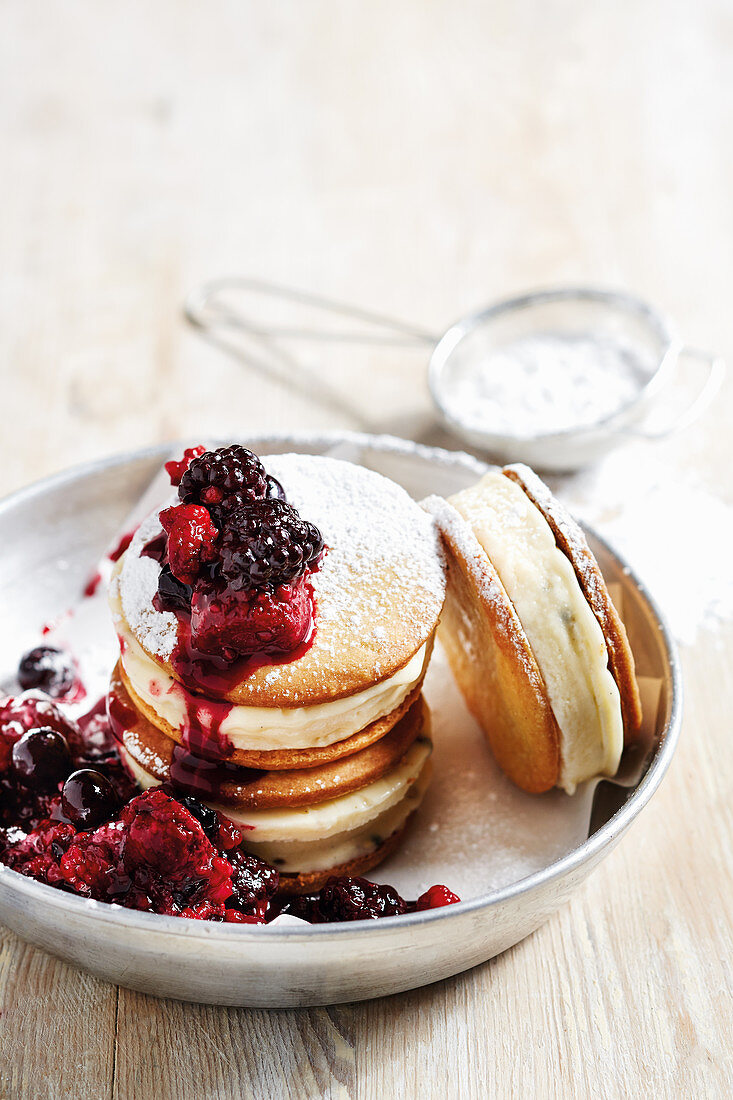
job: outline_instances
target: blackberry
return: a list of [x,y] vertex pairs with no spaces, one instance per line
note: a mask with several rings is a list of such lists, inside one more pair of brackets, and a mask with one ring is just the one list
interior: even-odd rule
[[290,582],[315,566],[324,548],[323,537],[314,525],[302,519],[292,506],[278,498],[257,502],[238,509],[229,515],[221,537],[220,558],[220,570],[232,589],[276,587]]
[[178,580],[172,573],[170,566],[167,564],[162,567],[158,581],[158,590],[153,602],[157,611],[170,611],[176,613],[189,614],[191,609],[192,587]]
[[231,907],[250,914],[264,916],[269,902],[276,893],[279,883],[279,873],[275,868],[241,849],[237,848],[226,853],[226,857],[232,865],[232,897],[228,903]]
[[219,838],[220,822],[218,813],[192,796],[183,795],[165,783],[162,788],[187,809],[192,816],[198,820],[206,836],[216,848],[219,844]]
[[269,491],[268,479],[261,461],[254,453],[238,444],[229,447],[205,452],[192,460],[182,475],[178,491],[180,500],[186,504],[200,504],[206,506],[215,520],[221,524],[224,516],[246,502],[266,499]]
[[360,877],[331,877],[321,891],[318,906],[321,921],[326,922],[373,919],[406,913],[407,904],[392,886],[378,885]]
[[271,475],[267,474],[267,495],[268,499],[278,499],[285,500],[286,496],[285,491],[281,483]]

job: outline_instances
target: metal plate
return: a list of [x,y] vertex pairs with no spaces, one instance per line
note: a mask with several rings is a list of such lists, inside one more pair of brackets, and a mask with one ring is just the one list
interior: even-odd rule
[[[653,794],[669,764],[679,732],[681,709],[680,671],[673,643],[657,609],[625,563],[591,532],[588,536],[607,580],[623,585],[626,622],[640,673],[661,678],[662,688],[654,748],[642,766],[642,776],[634,788],[619,788],[603,782],[597,790],[590,838],[564,858],[509,886],[447,908],[378,921],[336,925],[277,927],[215,924],[129,911],[57,891],[0,866],[0,920],[23,938],[107,980],[155,995],[227,1005],[282,1007],[330,1004],[396,993],[443,979],[483,962],[519,942],[547,919],[610,851]],[[13,495],[0,505],[0,607],[2,611],[0,674],[12,668],[24,646],[34,641],[39,624],[64,611],[171,448],[167,447],[117,457],[63,473]],[[369,466],[397,481],[418,498],[432,492],[449,494],[473,482],[484,467],[470,456],[425,448],[387,437],[341,436],[247,440],[261,454],[298,450],[307,453],[331,453]]]

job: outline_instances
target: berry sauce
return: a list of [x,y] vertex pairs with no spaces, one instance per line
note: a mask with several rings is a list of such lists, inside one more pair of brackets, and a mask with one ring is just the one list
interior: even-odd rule
[[460,900],[444,886],[433,886],[415,902],[404,901],[393,887],[377,885],[361,878],[332,877],[319,893],[293,898],[279,890],[279,871],[245,851],[246,833],[229,819],[197,800],[216,791],[224,773],[249,778],[257,772],[205,759],[176,746],[170,781],[141,794],[121,763],[114,739],[137,715],[113,696],[98,701],[78,723],[69,718],[53,700],[35,691],[16,697],[0,700],[0,862],[20,873],[59,889],[133,909],[197,919],[235,923],[266,923],[281,913],[291,914],[313,923],[380,918],[452,904]]
[[88,580],[83,590],[83,596],[86,598],[91,598],[95,596],[102,581],[102,576],[100,571],[96,571]]
[[108,560],[114,563],[118,561],[127,550],[135,534],[135,529],[126,533],[121,536],[118,542],[107,554]]
[[[270,597],[270,607],[264,606],[268,596],[258,598],[255,604],[243,594],[230,593],[222,600],[210,599],[207,592],[189,615],[180,607],[175,612],[178,619],[177,641],[170,659],[177,678],[192,693],[201,693],[210,699],[227,695],[239,683],[259,667],[287,663],[300,659],[312,647],[316,630],[316,609],[311,585],[305,582],[301,602],[281,606]],[[232,636],[243,645],[262,645],[261,649],[238,657],[236,650],[229,651],[226,642]],[[197,704],[188,695],[189,724],[196,720]],[[158,609],[174,610],[170,601],[164,609],[159,590],[154,602]],[[257,643],[257,633],[268,640]],[[199,630],[192,629],[192,617]]]
[[181,745],[175,744],[169,769],[171,783],[176,789],[199,798],[216,799],[223,781],[230,779],[240,783],[246,783],[262,775],[263,771],[232,764],[225,761],[212,760],[193,753]]
[[173,484],[178,486],[179,503],[159,513],[163,531],[145,544],[140,554],[153,558],[161,566],[154,606],[157,611],[174,613],[178,621],[178,638],[171,660],[177,679],[191,692],[211,698],[225,698],[239,682],[261,666],[298,660],[312,644],[316,628],[315,599],[310,577],[319,566],[326,549],[320,532],[285,501],[283,487],[267,473],[259,458],[241,445],[205,452],[202,447],[188,449],[181,460],[166,464]]

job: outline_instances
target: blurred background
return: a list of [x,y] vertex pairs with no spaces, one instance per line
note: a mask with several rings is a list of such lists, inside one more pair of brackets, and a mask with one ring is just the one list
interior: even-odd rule
[[[3,401],[3,491],[75,462],[165,439],[332,427],[371,427],[429,439],[434,422],[425,381],[427,349],[291,348],[305,366],[333,383],[352,409],[323,408],[314,383],[312,396],[278,384],[208,343],[182,319],[183,296],[202,281],[224,275],[256,276],[356,303],[439,332],[460,315],[520,290],[556,283],[588,282],[636,291],[673,316],[686,341],[724,352],[732,350],[727,296],[733,281],[732,223],[733,9],[726,3],[579,3],[355,3],[136,2],[116,6],[73,0],[62,5],[4,4],[0,13],[0,147],[2,157],[0,343]],[[730,434],[714,428],[731,420],[730,388],[702,423],[674,441],[669,455],[712,485],[730,465]]]

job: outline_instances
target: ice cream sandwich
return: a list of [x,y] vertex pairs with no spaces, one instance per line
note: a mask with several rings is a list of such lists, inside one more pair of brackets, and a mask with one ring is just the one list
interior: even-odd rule
[[483,729],[501,769],[523,790],[540,793],[557,785],[571,794],[585,779],[616,775],[625,741],[634,738],[642,718],[633,657],[624,627],[581,528],[528,467],[517,465],[488,473],[475,485],[446,500],[431,496],[425,503],[441,529],[448,560],[448,591],[439,633],[457,681],[471,711]]

